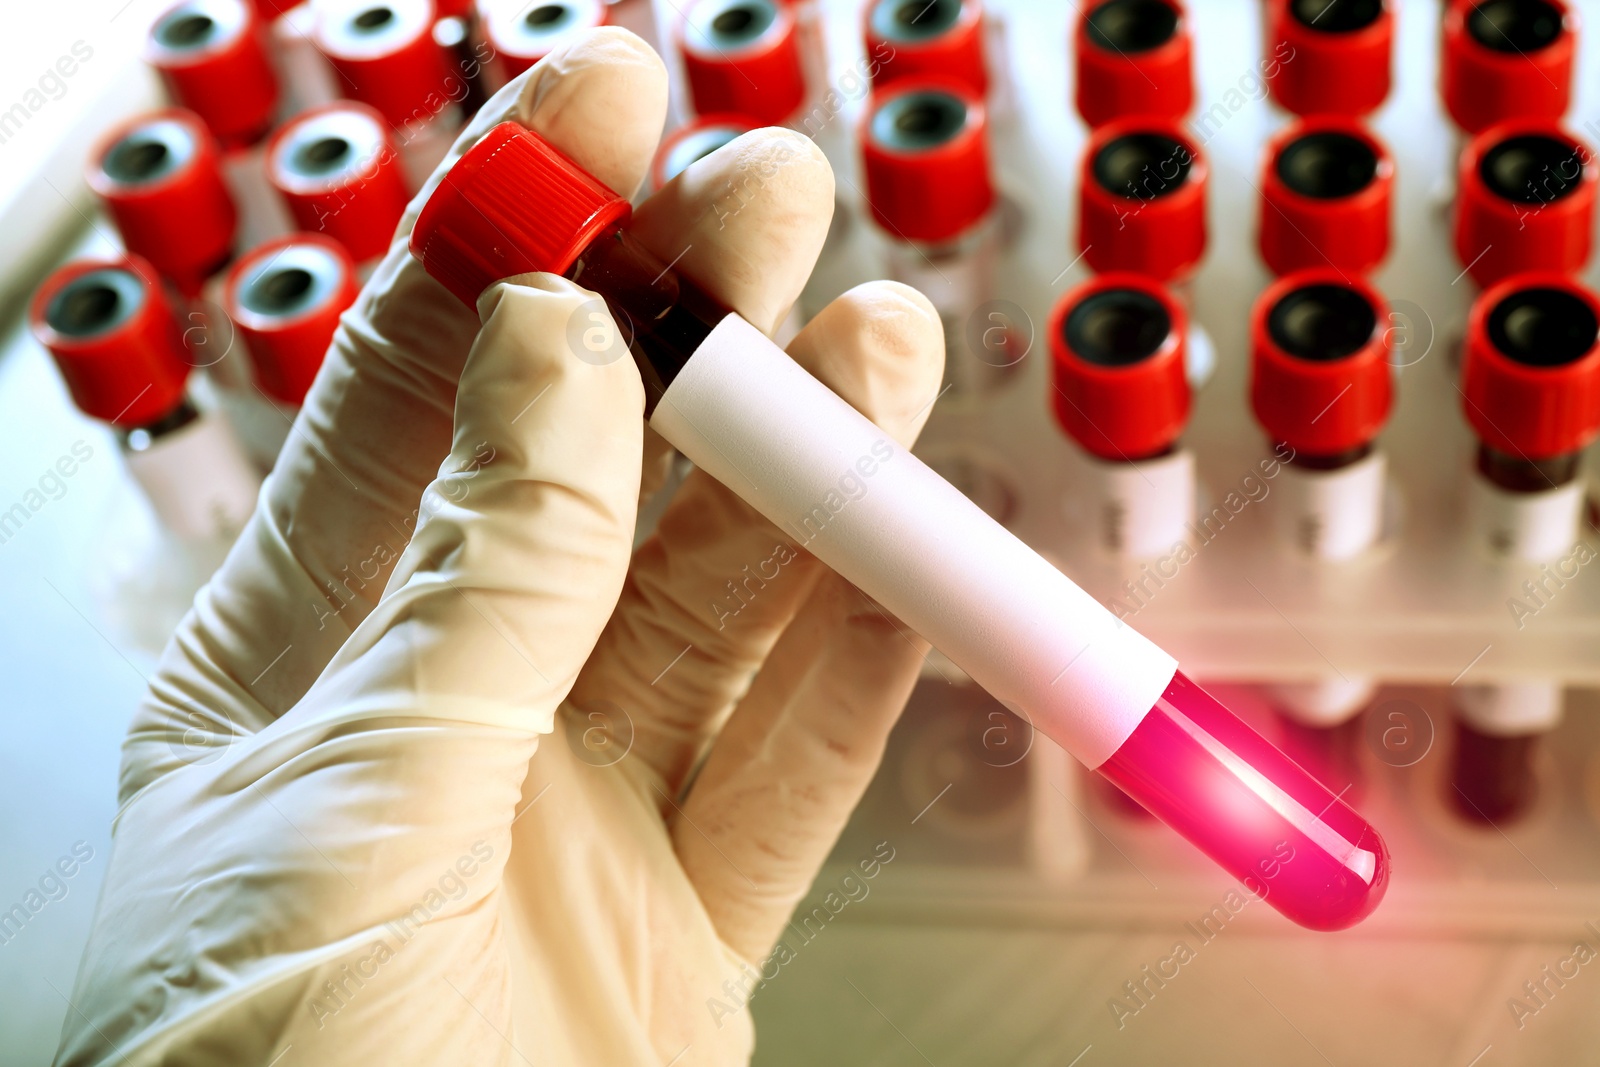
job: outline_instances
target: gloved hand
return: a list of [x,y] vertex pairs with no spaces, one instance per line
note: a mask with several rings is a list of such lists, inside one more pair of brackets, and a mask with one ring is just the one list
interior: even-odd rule
[[[554,275],[528,275],[490,288],[472,315],[407,257],[406,234],[437,173],[412,207],[384,263],[347,316],[251,523],[166,650],[125,745],[113,853],[63,1035],[58,1063],[308,1064],[729,1063],[748,1058],[753,1038],[741,991],[810,882],[871,775],[924,655],[925,645],[703,473],[689,476],[652,539],[629,559],[642,469],[655,479],[667,450],[641,423],[643,390],[632,362],[586,363],[569,349],[568,321],[592,294]],[[639,209],[632,232],[763,329],[776,329],[820,250],[832,207],[831,171],[809,140],[771,129],[750,135],[694,166]],[[636,37],[603,28],[502,90],[455,145],[451,159],[506,116],[535,128],[615,189],[640,183],[663,121],[667,82],[661,63]],[[792,356],[904,443],[913,440],[942,379],[942,332],[926,299],[882,282],[848,292],[816,318],[791,346]]]

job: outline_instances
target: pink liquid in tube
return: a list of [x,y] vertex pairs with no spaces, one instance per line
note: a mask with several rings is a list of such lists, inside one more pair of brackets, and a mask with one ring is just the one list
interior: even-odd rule
[[1124,623],[789,358],[761,333],[629,235],[629,204],[531,131],[505,122],[458,160],[418,215],[410,246],[427,271],[469,305],[494,281],[531,271],[559,273],[600,294],[624,331],[645,385],[647,420],[666,439],[801,545],[942,651],[982,687],[1156,815],[1291,920],[1319,931],[1346,928],[1370,914],[1387,888],[1388,855],[1376,831],[1318,781],[1181,674],[1174,659]]
[[1157,703],[1098,771],[1294,922],[1315,930],[1339,930],[1361,921],[1376,907],[1386,888],[1389,858],[1382,839],[1370,825],[1316,779],[1178,671]]

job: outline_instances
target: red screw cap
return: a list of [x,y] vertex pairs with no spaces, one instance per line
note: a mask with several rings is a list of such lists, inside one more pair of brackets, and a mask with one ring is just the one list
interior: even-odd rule
[[696,114],[739,113],[762,125],[782,125],[794,119],[804,102],[806,91],[795,13],[790,6],[770,0],[695,0],[679,23],[678,40],[693,106]]
[[1345,276],[1330,267],[1297,272],[1277,280],[1256,300],[1251,317],[1252,356],[1251,401],[1256,417],[1271,438],[1309,456],[1335,456],[1370,444],[1382,429],[1392,406],[1393,390],[1388,341],[1388,306],[1379,292],[1364,280]]
[[599,236],[624,225],[632,212],[629,204],[532,131],[507,121],[491,129],[476,145],[457,160],[423,206],[412,231],[410,249],[429,274],[472,308],[483,290],[500,279],[535,271],[565,274],[586,247]]
[[1382,104],[1390,92],[1394,28],[1394,19],[1389,0],[1271,0],[1269,54],[1281,62],[1277,75],[1268,80],[1269,90],[1281,106],[1299,116],[1326,113],[1356,116],[1368,114]]
[[153,25],[145,47],[148,61],[160,72],[173,97],[183,106],[199,114],[223,146],[232,147],[255,143],[269,131],[278,99],[277,80],[263,43],[263,28],[253,8],[241,0],[185,0],[165,12]]
[[224,293],[224,309],[246,341],[258,381],[266,394],[292,407],[302,404],[328,349],[342,312],[354,302],[359,290],[350,256],[338,242],[317,234],[295,234],[264,243],[242,257],[229,274]]
[[114,130],[92,155],[85,180],[104,201],[128,250],[143,257],[187,295],[197,295],[205,278],[221,268],[230,257],[237,219],[235,206],[220,170],[220,150],[208,129],[193,112],[175,109],[143,115]]
[[484,19],[484,34],[500,68],[501,77],[507,81],[517,76],[573,37],[608,22],[608,5],[602,0],[536,0],[531,4],[502,4],[488,9]]
[[1178,0],[1105,0],[1085,9],[1078,22],[1074,38],[1076,65],[1076,109],[1091,128],[1128,115],[1150,115],[1175,120],[1186,116],[1193,107],[1192,39],[1185,10]]
[[660,189],[693,163],[754,128],[745,118],[734,115],[712,115],[702,117],[679,127],[663,139],[652,161],[650,172],[650,185],[652,189]]
[[1263,260],[1278,275],[1324,266],[1365,274],[1383,261],[1389,248],[1395,166],[1386,147],[1357,121],[1339,116],[1318,116],[1293,123],[1269,142],[1261,177],[1262,203],[1258,243]]
[[1501,121],[1516,118],[1560,119],[1567,111],[1570,103],[1578,21],[1564,0],[1450,0],[1444,13],[1441,88],[1446,108],[1457,126],[1473,135]]
[[397,152],[390,139],[385,121],[375,109],[354,102],[340,101],[301,113],[279,129],[268,146],[267,161],[268,178],[287,203],[300,230],[324,233],[342,243],[359,264],[382,254],[390,243],[409,199]]
[[142,258],[132,255],[113,260],[83,260],[61,267],[47,277],[31,301],[29,320],[34,337],[51,353],[77,406],[87,415],[127,430],[151,424],[170,414],[182,401],[189,369],[179,325],[163,293],[155,270]]
[[1143,275],[1119,272],[1102,275],[1065,294],[1052,311],[1049,328],[1055,388],[1054,411],[1060,426],[1091,455],[1110,461],[1132,461],[1154,457],[1168,450],[1182,433],[1190,409],[1191,393],[1185,370],[1187,313],[1163,286]]
[[1528,119],[1510,121],[1487,129],[1472,140],[1461,156],[1454,228],[1456,254],[1478,284],[1485,287],[1513,273],[1531,270],[1580,271],[1591,255],[1597,172],[1592,152],[1586,144],[1552,120]]
[[985,110],[980,98],[956,82],[924,80],[898,82],[875,97],[860,131],[867,198],[874,220],[891,235],[909,241],[944,243],[961,236],[988,215],[996,200],[990,174]]
[[475,15],[477,5],[475,0],[435,0],[436,16],[440,20],[449,18],[472,19]]
[[320,16],[314,38],[316,45],[333,66],[349,96],[377,109],[393,127],[424,122],[464,93],[464,86],[450,74],[446,55],[433,36],[435,12],[432,0],[372,0]]
[[1470,311],[1463,369],[1463,391],[1465,416],[1482,442],[1502,453],[1537,460],[1574,453],[1586,447],[1600,432],[1600,300],[1568,276],[1553,272],[1532,272],[1511,276],[1479,295]]
[[987,95],[989,81],[984,54],[984,22],[981,0],[878,0],[867,7],[864,16],[866,59],[876,67],[872,76],[875,87],[884,88],[905,79],[944,78],[961,84],[981,99]]
[[1130,270],[1166,282],[1180,280],[1192,270],[1204,254],[1206,242],[1205,197],[1207,167],[1198,147],[1176,121],[1133,116],[1104,125],[1093,133],[1084,152],[1080,181],[1079,248],[1094,271]]

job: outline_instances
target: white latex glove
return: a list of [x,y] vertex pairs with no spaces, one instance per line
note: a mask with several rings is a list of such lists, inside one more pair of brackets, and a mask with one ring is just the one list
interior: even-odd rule
[[[595,366],[568,351],[568,319],[590,294],[561,278],[534,274],[491,288],[474,316],[423,273],[404,251],[416,203],[387,258],[344,323],[252,522],[169,646],[126,743],[113,853],[61,1043],[60,1064],[721,1064],[746,1060],[753,1041],[748,1013],[716,1009],[773,943],[870,778],[926,647],[703,473],[690,476],[652,539],[629,562],[642,457],[653,471],[666,451],[641,423],[643,388],[630,360]],[[761,328],[773,330],[797,295],[822,243],[833,203],[830,168],[807,139],[761,130],[696,164],[639,210],[632,232]],[[452,158],[507,115],[535,128],[617,191],[633,190],[645,173],[668,98],[662,63],[631,34],[604,28],[548,59],[497,95],[453,149]],[[827,308],[790,347],[795,358],[903,442],[913,439],[942,377],[942,340],[933,308],[911,290],[885,282],[856,289]],[[734,616],[727,585],[776,555],[787,560]]]

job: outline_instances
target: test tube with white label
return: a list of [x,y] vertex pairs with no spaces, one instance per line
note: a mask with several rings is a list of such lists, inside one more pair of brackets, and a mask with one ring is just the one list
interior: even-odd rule
[[899,81],[875,95],[860,130],[866,199],[885,251],[887,274],[927,294],[940,316],[946,340],[946,379],[956,393],[969,396],[987,391],[1009,379],[1020,365],[1022,343],[1004,329],[992,344],[970,344],[968,333],[984,338],[995,336],[970,320],[992,295],[999,245],[998,198],[992,181],[986,108],[980,98],[959,83],[929,79]]
[[685,10],[675,34],[688,88],[689,103],[695,115],[732,113],[745,116],[758,125],[797,125],[809,92],[801,41],[798,6],[781,0],[694,0]]
[[532,4],[522,0],[496,0],[485,5],[482,23],[485,40],[493,54],[492,64],[498,86],[510,81],[559,47],[592,28],[607,24],[613,6],[602,0],[536,0]]
[[[1462,380],[1463,410],[1479,441],[1471,488],[1473,535],[1480,549],[1513,569],[1568,556],[1579,538],[1584,501],[1580,464],[1583,450],[1600,434],[1600,299],[1568,276],[1550,271],[1514,275],[1485,291],[1474,304],[1469,319]],[[1453,798],[1464,816],[1496,822],[1522,812],[1533,799],[1535,740],[1558,724],[1561,690],[1554,680],[1529,679],[1465,687],[1456,698],[1458,732]]]
[[1363,116],[1374,111],[1386,101],[1391,85],[1396,18],[1391,0],[1272,0],[1267,22],[1265,63],[1278,63],[1275,76],[1265,79],[1272,101],[1290,114]]
[[988,97],[991,80],[985,53],[986,18],[981,0],[873,0],[864,11],[864,43],[874,85],[881,89],[903,80],[942,78],[964,86],[981,101]]
[[[1326,565],[1358,558],[1379,540],[1383,527],[1387,465],[1377,441],[1393,405],[1393,374],[1389,360],[1387,303],[1375,288],[1357,275],[1326,267],[1290,273],[1270,286],[1257,301],[1252,314],[1251,406],[1277,455],[1285,457],[1270,509],[1279,543],[1294,555]],[[1357,717],[1370,701],[1377,684],[1371,677],[1336,672],[1336,676],[1271,686],[1272,701],[1285,721],[1295,755],[1335,790],[1354,784],[1360,734]]]
[[1086,502],[1091,518],[1092,537],[1103,552],[1131,559],[1151,559],[1173,552],[1187,539],[1195,504],[1194,458],[1178,443],[1190,411],[1191,391],[1185,368],[1187,314],[1181,304],[1154,280],[1131,273],[1104,274],[1066,294],[1053,311],[1049,327],[1054,376],[1053,409],[1059,425],[1085,452],[1086,484],[1073,487],[1074,503]]
[[151,265],[135,255],[116,260],[82,260],[51,273],[33,297],[29,318],[34,337],[51,353],[77,406],[86,414],[113,427],[131,474],[143,489],[160,523],[180,540],[195,544],[229,543],[254,509],[259,480],[225,419],[198,409],[186,392],[190,370],[180,328]]
[[1075,106],[1080,117],[1092,128],[1133,115],[1155,116],[1176,121],[1189,115],[1194,103],[1193,44],[1187,11],[1179,0],[1103,0],[1080,8],[1074,38],[1075,76]]

